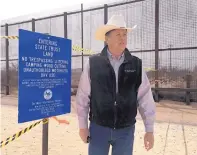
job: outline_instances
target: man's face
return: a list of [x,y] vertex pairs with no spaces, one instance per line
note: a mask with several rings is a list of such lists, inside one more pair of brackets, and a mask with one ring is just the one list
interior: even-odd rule
[[106,37],[106,41],[108,45],[114,49],[118,49],[117,50],[119,49],[121,51],[125,49],[127,44],[127,30],[123,29],[118,29],[111,31]]

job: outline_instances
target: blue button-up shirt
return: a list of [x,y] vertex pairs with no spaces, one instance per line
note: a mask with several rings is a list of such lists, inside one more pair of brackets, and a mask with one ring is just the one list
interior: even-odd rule
[[[148,132],[153,132],[154,130],[155,110],[155,103],[153,97],[149,80],[146,74],[142,68],[142,82],[138,90],[138,109],[142,117],[145,127],[145,131]],[[81,75],[77,92],[76,98],[77,116],[78,114],[79,127],[80,129],[87,128],[88,128],[88,124],[89,104],[89,97],[91,90],[91,85],[90,87],[91,82],[89,76],[89,62],[88,60]],[[116,79],[117,87],[116,91],[118,91],[118,70],[121,64],[123,63],[124,59],[124,54],[122,54],[119,58],[115,58],[108,50],[108,57],[112,66],[114,69],[116,75]]]

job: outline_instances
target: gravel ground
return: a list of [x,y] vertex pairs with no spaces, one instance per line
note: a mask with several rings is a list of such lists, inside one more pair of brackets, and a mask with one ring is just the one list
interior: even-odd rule
[[[136,131],[135,136],[134,151],[134,155],[197,155],[197,103],[187,106],[182,103],[178,102],[166,101],[160,101],[162,102],[156,103],[157,107],[157,114],[155,126],[155,144],[153,149],[148,152],[145,150],[143,145],[144,127],[140,115],[137,116]],[[50,119],[49,126],[49,155],[87,155],[87,149],[88,145],[82,143],[78,135],[77,121],[75,113],[75,100],[72,96],[72,113],[65,115],[58,116],[58,118],[67,119],[70,121],[70,125],[59,125],[54,119]],[[42,124],[39,124],[26,133],[2,148],[1,149],[2,155],[22,155],[26,154],[31,155],[42,155]],[[4,140],[8,137],[21,130],[25,128],[35,121],[21,124],[17,124],[17,116],[18,112],[17,105],[17,98],[11,96],[7,97],[1,97],[1,139]]]

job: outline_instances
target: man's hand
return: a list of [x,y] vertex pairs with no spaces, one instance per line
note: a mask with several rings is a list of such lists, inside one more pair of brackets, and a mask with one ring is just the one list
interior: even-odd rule
[[144,137],[144,145],[147,151],[148,151],[153,148],[154,144],[154,136],[152,132],[147,132]]
[[85,129],[80,129],[79,132],[80,137],[84,143],[88,143],[89,129],[87,128]]

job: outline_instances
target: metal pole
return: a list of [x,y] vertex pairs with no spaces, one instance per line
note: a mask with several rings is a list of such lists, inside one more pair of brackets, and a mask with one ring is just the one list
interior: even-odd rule
[[157,88],[158,88],[158,76],[159,60],[159,0],[155,0],[155,71],[156,69],[155,74],[155,89],[156,87],[155,92],[155,101],[158,102],[159,100],[159,96]]
[[170,73],[172,70],[172,62],[171,51],[172,45],[171,44],[169,45],[170,49]]
[[32,31],[35,32],[35,19],[33,17],[32,22]]
[[[108,8],[107,4],[104,4],[104,24],[106,24],[108,19]],[[104,42],[104,46],[106,46],[106,42]]]
[[[81,4],[81,35],[82,41],[81,39],[81,44],[82,50],[83,48],[83,4]],[[83,50],[82,51],[82,70],[83,72],[84,65],[84,61]]]
[[64,12],[64,38],[67,38],[67,12]]
[[[10,85],[9,87],[10,82],[9,67],[9,40],[7,39],[5,40],[6,52],[6,93],[4,94],[9,95],[10,93]],[[5,27],[5,35],[8,36],[9,35],[8,32],[8,24],[6,24]]]
[[[48,155],[48,134],[49,130],[48,129],[49,123],[49,119],[43,119],[43,122],[46,122],[44,123],[43,124],[42,137],[42,155]],[[49,35],[49,33],[44,33],[47,35]]]
[[[186,88],[191,88],[191,82],[192,78],[191,74],[187,74],[189,75],[186,75]],[[189,91],[186,91],[186,104],[189,105],[190,105],[190,95],[191,95]]]
[[48,134],[49,130],[48,129],[49,121],[48,119],[47,123],[43,123],[43,127],[42,134],[43,135],[42,138],[42,155],[48,155]]
[[[50,121],[45,122],[47,123],[43,123],[42,138],[42,155],[48,155],[48,122]],[[36,28],[35,19],[32,19],[32,30],[34,33]]]

